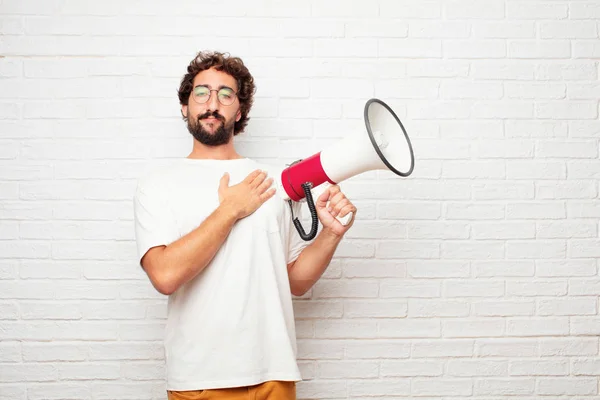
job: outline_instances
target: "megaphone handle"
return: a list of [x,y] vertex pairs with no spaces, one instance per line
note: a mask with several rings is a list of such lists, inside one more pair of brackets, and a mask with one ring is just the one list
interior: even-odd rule
[[288,200],[292,214],[293,222],[301,238],[306,241],[312,240],[316,235],[318,228],[318,218],[311,191],[312,184],[309,181],[301,185],[305,193],[305,197],[311,214],[312,223],[311,227],[311,231],[307,234],[304,230],[301,223],[296,216],[294,218],[293,212],[292,201]]

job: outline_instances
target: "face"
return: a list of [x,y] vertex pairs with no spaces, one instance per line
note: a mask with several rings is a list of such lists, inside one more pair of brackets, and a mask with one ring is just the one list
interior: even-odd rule
[[[182,105],[182,114],[188,118],[187,123],[189,132],[201,143],[208,146],[216,146],[227,144],[233,136],[235,122],[240,120],[241,116],[239,100],[235,94],[238,89],[236,80],[228,74],[211,68],[201,72],[194,77],[193,88],[187,105]],[[210,96],[206,102],[200,104],[201,99],[201,95],[206,93]],[[233,92],[228,93],[227,89],[217,92],[224,88],[231,88]],[[226,99],[233,97],[231,105]],[[222,102],[218,101],[220,96]],[[227,105],[222,105],[224,101]]]

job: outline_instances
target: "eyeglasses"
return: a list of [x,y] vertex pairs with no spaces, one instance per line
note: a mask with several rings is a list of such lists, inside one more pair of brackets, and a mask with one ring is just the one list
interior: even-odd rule
[[225,106],[231,105],[235,100],[237,93],[232,89],[228,87],[223,87],[219,89],[210,89],[206,86],[200,85],[193,88],[192,95],[193,98],[197,103],[202,104],[206,103],[210,98],[213,91],[217,92],[217,98],[220,103]]

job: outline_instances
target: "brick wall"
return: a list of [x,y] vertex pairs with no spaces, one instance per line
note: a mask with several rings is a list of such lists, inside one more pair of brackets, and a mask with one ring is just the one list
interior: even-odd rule
[[408,180],[373,170],[341,184],[359,208],[358,218],[322,280],[307,295],[295,300],[300,361],[305,381],[298,385],[299,399],[384,399],[400,398],[489,400],[503,398],[524,400],[597,399],[599,395],[600,356],[598,196],[599,192],[600,5],[599,1],[441,0],[183,2],[108,0],[0,0],[0,399],[165,399],[162,342],[166,303],[136,264],[131,200],[136,180],[151,165],[186,155],[192,143],[179,114],[176,90],[189,60],[201,49],[218,49],[243,57],[257,80],[258,93],[247,132],[239,138],[239,150],[248,156],[282,164],[305,157],[351,132],[363,132],[362,109],[367,99],[378,96],[394,108],[411,134],[417,160],[414,174]]

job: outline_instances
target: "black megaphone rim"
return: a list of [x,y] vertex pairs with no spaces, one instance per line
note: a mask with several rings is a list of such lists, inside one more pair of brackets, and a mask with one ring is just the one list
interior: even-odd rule
[[[401,121],[395,113],[386,103],[381,100],[373,97],[372,99],[368,100],[364,108],[364,119],[369,138],[375,150],[382,161],[391,171],[397,175],[404,177],[411,175],[414,169],[414,154],[411,141]],[[402,172],[396,169],[385,157],[379,148],[372,132],[368,114],[369,106],[373,103],[378,103],[387,109],[387,110],[394,118],[402,130],[410,151],[411,161],[411,166],[407,172]]]

